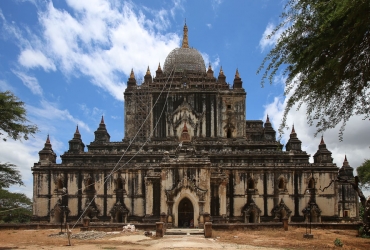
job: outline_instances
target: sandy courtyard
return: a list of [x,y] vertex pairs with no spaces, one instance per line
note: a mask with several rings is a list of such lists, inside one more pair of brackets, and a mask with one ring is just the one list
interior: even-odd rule
[[356,231],[344,230],[323,230],[313,229],[314,239],[303,239],[305,228],[289,228],[289,232],[282,229],[245,230],[241,231],[213,231],[213,237],[207,239],[202,236],[194,236],[190,235],[178,236],[166,236],[162,238],[148,237],[144,235],[144,231],[138,231],[133,233],[123,232],[115,232],[111,233],[99,232],[81,232],[77,229],[73,230],[72,246],[68,246],[67,235],[58,235],[59,230],[4,230],[0,231],[0,250],[7,249],[80,249],[84,250],[103,249],[177,249],[263,249],[331,249],[335,248],[334,241],[337,237],[344,245],[341,249],[370,249],[370,239],[359,238]]

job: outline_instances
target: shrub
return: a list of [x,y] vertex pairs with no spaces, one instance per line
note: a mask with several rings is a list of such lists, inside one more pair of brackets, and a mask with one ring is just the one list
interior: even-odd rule
[[337,237],[334,241],[334,245],[340,247],[344,246],[343,245],[342,241],[338,238]]

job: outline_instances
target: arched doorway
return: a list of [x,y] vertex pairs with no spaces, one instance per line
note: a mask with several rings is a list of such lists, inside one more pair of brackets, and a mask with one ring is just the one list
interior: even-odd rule
[[187,198],[185,198],[181,200],[178,207],[178,227],[183,228],[195,227],[194,226],[194,212],[193,205],[189,199]]

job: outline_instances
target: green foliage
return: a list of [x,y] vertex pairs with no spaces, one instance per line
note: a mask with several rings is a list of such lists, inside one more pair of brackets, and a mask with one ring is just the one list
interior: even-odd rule
[[18,193],[12,193],[4,189],[0,189],[0,221],[8,223],[22,223],[29,222],[31,218],[32,214],[32,203],[30,199],[24,194]]
[[342,241],[338,238],[337,237],[334,241],[334,245],[339,247],[343,247],[343,245]]
[[26,141],[29,137],[29,135],[35,134],[38,130],[36,125],[25,124],[29,122],[26,117],[26,111],[24,107],[24,103],[19,100],[14,94],[9,91],[5,92],[0,92],[0,138],[3,137],[2,139],[6,142],[6,137],[9,137],[15,140],[21,139],[23,137]]
[[359,216],[360,220],[363,220],[364,216],[365,209],[363,205],[360,203],[359,204]]
[[282,123],[280,127],[280,134],[285,126],[288,112],[297,103],[299,109],[304,102],[307,106],[307,117],[309,126],[316,123],[316,135],[341,123],[340,138],[341,140],[347,120],[353,115],[361,115],[367,120],[370,116],[370,60],[370,0],[288,0],[284,11],[281,16],[282,21],[267,38],[270,39],[281,31],[282,33],[275,46],[264,59],[257,72],[263,71],[262,84],[267,80],[272,83],[280,68],[284,68],[283,76],[287,76],[285,94],[291,94],[287,102]]
[[360,186],[365,189],[370,189],[370,159],[366,159],[362,164],[362,165],[357,168],[357,175],[359,178],[360,182]]
[[16,167],[16,165],[8,163],[0,163],[0,189],[5,188],[9,188],[10,185],[16,185],[16,184],[20,185],[24,185],[22,180],[21,177],[19,170],[15,169]]

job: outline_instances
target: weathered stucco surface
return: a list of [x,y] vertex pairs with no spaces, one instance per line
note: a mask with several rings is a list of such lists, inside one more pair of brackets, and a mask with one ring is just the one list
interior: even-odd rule
[[39,154],[41,160],[32,167],[34,179],[34,220],[59,223],[66,214],[68,220],[73,221],[85,217],[98,221],[152,223],[159,220],[161,213],[165,213],[173,227],[188,225],[199,226],[204,225],[204,215],[209,213],[214,223],[257,223],[269,221],[280,221],[285,217],[292,221],[305,221],[310,211],[314,211],[315,221],[328,221],[355,220],[358,216],[358,204],[356,195],[349,185],[337,183],[322,191],[339,173],[347,178],[353,178],[353,170],[346,160],[340,170],[334,163],[322,137],[312,163],[309,162],[309,154],[303,150],[294,127],[285,148],[276,139],[276,133],[267,117],[266,121],[256,120],[246,120],[246,96],[238,70],[232,83],[228,83],[222,69],[216,78],[211,66],[205,73],[195,69],[193,64],[187,68],[182,63],[180,68],[166,69],[165,73],[158,66],[153,79],[149,69],[142,82],[138,84],[132,71],[124,94],[125,136],[122,141],[112,142],[103,118],[95,133],[95,140],[85,147],[78,127],[69,143],[69,148],[61,157],[63,163],[57,164],[49,137]]

